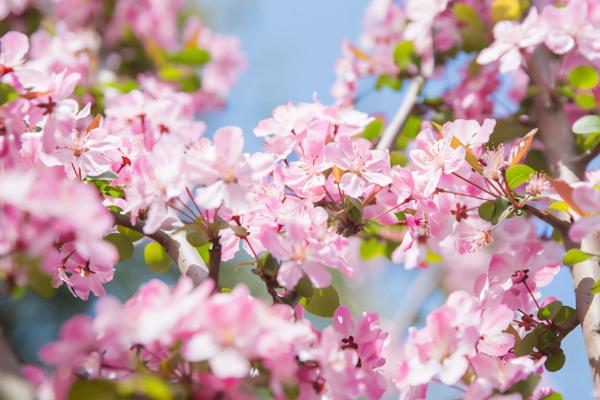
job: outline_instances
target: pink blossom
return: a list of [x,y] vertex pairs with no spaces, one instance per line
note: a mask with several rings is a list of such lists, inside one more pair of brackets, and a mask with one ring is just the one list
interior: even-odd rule
[[339,183],[341,190],[347,195],[356,198],[366,195],[368,191],[377,186],[383,187],[389,185],[392,181],[387,175],[389,172],[389,155],[386,151],[380,150],[370,150],[371,144],[367,140],[361,139],[351,139],[348,137],[340,137],[338,141],[328,144],[326,148],[326,159],[331,163],[335,165],[344,172]]
[[539,44],[544,41],[545,33],[538,23],[538,13],[536,8],[532,7],[527,16],[522,22],[506,21],[500,21],[494,27],[493,31],[495,40],[491,46],[482,50],[477,58],[477,62],[485,65],[496,61],[500,61],[500,72],[505,73],[518,69],[521,65],[523,61],[522,50],[526,50]]
[[165,140],[159,142],[154,148],[152,153],[148,153],[137,159],[133,165],[133,173],[130,185],[125,189],[127,201],[126,211],[130,211],[134,221],[138,218],[141,210],[145,218],[144,233],[154,233],[168,217],[167,202],[183,193],[188,183],[187,176],[182,173],[184,163],[183,154],[183,146],[173,139]]
[[205,161],[193,167],[196,182],[206,185],[197,191],[196,200],[202,206],[208,208],[217,208],[223,205],[231,209],[238,215],[248,210],[248,193],[251,185],[271,173],[274,166],[274,160],[269,154],[257,153],[250,155],[243,153],[244,138],[241,129],[236,127],[223,127],[216,132],[214,138],[214,145],[205,156]]
[[[11,31],[0,38],[0,68],[1,66],[0,76],[10,72],[13,68],[18,67],[23,64],[25,56],[29,50],[29,40],[27,36],[19,32]],[[1,16],[1,9],[0,12],[0,20]]]
[[352,274],[346,265],[344,250],[347,248],[347,241],[327,226],[327,212],[321,208],[309,207],[308,215],[301,221],[296,215],[280,222],[286,230],[269,227],[264,227],[259,236],[264,247],[282,262],[278,274],[278,282],[288,289],[293,289],[303,275],[307,276],[316,288],[328,287],[331,282],[331,276],[326,267],[339,268],[347,274]]
[[386,383],[380,370],[385,363],[382,353],[388,334],[381,329],[377,315],[373,313],[365,313],[355,321],[347,308],[342,306],[337,309],[333,316],[333,324],[322,332],[320,347],[318,357],[320,364],[319,376],[325,385],[325,389],[321,393],[336,399],[349,399],[364,396],[369,399],[379,399],[385,391]]
[[586,236],[594,233],[600,230],[600,191],[593,187],[591,182],[575,188],[573,192],[573,199],[577,205],[579,207],[588,214],[580,217],[571,227],[569,231],[569,235],[570,239],[576,242],[580,242]]
[[423,178],[427,183],[423,194],[426,196],[433,193],[443,174],[450,174],[459,170],[464,163],[465,153],[465,149],[461,146],[453,149],[451,137],[442,137],[440,140],[435,138],[432,128],[429,127],[420,133],[421,139],[416,141],[416,148],[410,151],[410,156],[417,168],[421,171]]

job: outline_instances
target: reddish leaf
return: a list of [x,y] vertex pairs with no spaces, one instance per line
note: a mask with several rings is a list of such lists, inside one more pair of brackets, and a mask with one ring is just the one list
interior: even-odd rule
[[532,145],[534,137],[537,132],[537,127],[529,132],[512,148],[509,156],[510,164],[513,165],[520,163],[524,159]]

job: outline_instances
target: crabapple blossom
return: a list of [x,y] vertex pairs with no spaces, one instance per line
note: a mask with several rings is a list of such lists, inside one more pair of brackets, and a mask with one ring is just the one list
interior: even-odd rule
[[[23,369],[41,399],[69,398],[80,386],[100,384],[131,397],[149,397],[147,381],[176,395],[199,398],[379,399],[386,394],[390,377],[403,399],[424,399],[432,381],[460,389],[464,398],[544,398],[553,389],[533,387],[545,370],[556,371],[564,365],[563,339],[581,322],[593,360],[597,281],[597,245],[600,207],[599,175],[586,164],[597,155],[598,62],[600,51],[600,7],[591,0],[571,0],[563,5],[516,2],[506,9],[493,2],[430,0],[374,0],[366,10],[359,45],[343,41],[341,58],[335,64],[334,105],[318,102],[279,105],[253,129],[265,151],[246,153],[244,133],[238,126],[209,127],[202,114],[222,107],[246,64],[238,38],[212,32],[203,21],[185,12],[183,2],[116,0],[111,8],[98,1],[58,0],[48,3],[11,0],[0,6],[0,17],[12,30],[0,38],[0,278],[9,294],[26,285],[39,292],[63,285],[82,301],[98,295],[95,316],[76,315],[64,324],[56,341],[43,347],[39,358],[53,369],[45,373],[33,366]],[[357,255],[441,273],[448,299],[421,320],[403,338],[382,330],[395,323],[368,311],[353,319],[350,309],[340,304],[338,270],[351,288],[371,273]],[[144,284],[125,304],[106,294],[105,285],[120,273],[116,265],[145,235],[155,241],[143,250],[146,263],[158,270],[174,261],[186,275],[191,263],[205,266],[207,279],[182,277],[174,287],[156,279]],[[399,89],[405,79],[412,83],[392,124],[359,111],[359,85],[365,77],[377,77],[376,88]],[[587,264],[572,271],[576,284],[578,310],[538,291],[556,278],[562,263]],[[332,320],[318,330],[304,315],[305,311]],[[248,267],[251,284],[240,283],[239,269]],[[454,82],[431,88],[454,73]],[[564,253],[575,249],[576,261]],[[221,272],[232,265],[226,280]],[[17,32],[27,26],[30,36]]]

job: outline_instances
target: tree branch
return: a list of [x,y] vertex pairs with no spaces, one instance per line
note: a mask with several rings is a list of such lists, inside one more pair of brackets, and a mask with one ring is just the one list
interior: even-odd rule
[[163,246],[172,259],[175,261],[182,275],[187,276],[192,279],[195,285],[200,284],[209,274],[209,270],[195,248],[186,239],[185,232],[181,231],[169,231],[159,230],[151,234],[145,234],[143,230],[143,225],[138,222],[133,225],[129,217],[116,212],[112,212],[116,224],[121,225],[145,235]]
[[213,280],[214,284],[214,292],[220,292],[219,280],[221,259],[222,259],[222,247],[220,241],[220,237],[217,237],[211,240],[211,248],[209,252],[209,267],[208,265],[209,274],[208,276]]
[[[554,176],[570,183],[578,182],[584,175],[586,163],[577,153],[573,134],[563,105],[558,97],[554,95],[555,80],[558,75],[559,61],[542,44],[535,51],[528,65],[529,71],[536,84],[541,88],[540,93],[534,98],[533,115],[537,120],[540,131],[540,137],[545,145],[545,158]],[[574,265],[571,270],[575,288],[577,313],[583,331],[587,354],[591,368],[596,397],[600,399],[600,296],[594,296],[591,292],[591,287],[600,277],[600,266],[597,260],[591,259]],[[600,244],[597,237],[590,235],[582,240],[581,249],[586,252],[596,254],[600,251]],[[577,248],[577,245],[569,241],[567,232],[563,232],[566,249]]]
[[396,138],[399,134],[410,112],[417,100],[420,89],[423,83],[423,79],[420,75],[409,81],[408,89],[399,108],[388,125],[376,146],[379,150],[391,148]]

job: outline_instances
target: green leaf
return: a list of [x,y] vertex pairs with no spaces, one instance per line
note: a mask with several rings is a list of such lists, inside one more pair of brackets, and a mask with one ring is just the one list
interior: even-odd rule
[[330,287],[319,289],[315,288],[313,295],[307,302],[305,309],[312,314],[319,316],[328,318],[332,317],[335,311],[340,304],[338,293],[333,286],[328,286]]
[[575,311],[572,307],[566,306],[562,306],[557,314],[552,319],[553,323],[557,326],[562,330],[568,332],[575,328],[578,324],[578,318]]
[[104,240],[114,245],[117,250],[119,254],[119,261],[123,261],[131,257],[134,252],[134,248],[132,243],[130,239],[125,235],[121,233],[111,233],[104,237]]
[[0,105],[3,105],[12,101],[16,99],[18,95],[18,94],[15,88],[8,84],[0,82]]
[[529,181],[531,174],[535,173],[535,170],[528,166],[523,164],[518,164],[516,165],[512,165],[507,169],[506,174],[506,179],[508,184],[511,189],[514,189],[525,183]]
[[393,53],[393,59],[395,64],[402,70],[406,69],[410,63],[414,52],[414,45],[412,41],[406,41],[400,43],[395,46]]
[[155,272],[159,273],[163,273],[169,270],[173,262],[169,255],[165,250],[158,242],[152,242],[148,243],[144,249],[144,259],[147,265]]
[[562,302],[559,301],[555,301],[543,307],[538,311],[537,315],[539,319],[544,320],[548,320],[553,318],[557,315],[560,310],[562,306]]
[[529,399],[533,394],[535,390],[541,379],[540,375],[532,374],[525,379],[519,381],[513,385],[507,390],[506,394],[517,393],[521,394],[521,399]]
[[138,88],[139,84],[134,80],[130,79],[129,80],[121,81],[116,81],[105,83],[104,86],[107,87],[113,88],[118,90],[122,93],[128,93]]
[[187,231],[186,238],[187,240],[192,246],[197,247],[203,246],[205,244],[209,242],[209,238],[207,233],[204,230],[200,229],[195,229],[188,232]]
[[259,260],[258,267],[261,272],[266,275],[272,278],[276,278],[278,271],[279,266],[277,260],[273,257],[271,253],[265,251],[261,256]]
[[564,399],[561,393],[558,392],[554,392],[540,399],[541,400],[562,400]]
[[92,380],[78,379],[71,387],[68,396],[68,400],[116,400],[125,399],[126,397],[119,394],[117,386],[119,382],[115,381],[103,380]]
[[193,47],[187,47],[179,52],[174,53],[170,53],[166,55],[166,60],[172,63],[188,65],[192,65],[199,66],[205,64],[211,60],[211,54],[207,50],[199,48]]
[[176,67],[172,65],[164,65],[158,72],[158,74],[161,79],[168,81],[179,81],[183,76],[182,72]]
[[156,400],[168,400],[173,398],[170,387],[166,381],[161,379],[158,377],[150,375],[141,375],[133,378],[118,382],[118,390],[121,395],[127,395],[127,398],[140,398]]
[[380,75],[377,80],[375,84],[375,89],[380,89],[384,87],[388,87],[392,89],[397,91],[401,89],[402,83],[401,79],[387,75]]
[[495,200],[491,200],[486,202],[479,206],[478,211],[481,218],[488,221],[494,225],[498,224],[500,220],[507,217],[506,213],[508,210],[510,204],[508,200],[504,198],[498,198]]
[[124,226],[118,225],[117,226],[117,231],[126,236],[131,242],[135,242],[143,238],[144,234]]
[[384,124],[382,120],[378,119],[375,119],[367,125],[362,133],[362,137],[372,141],[378,139],[381,135],[383,131]]
[[569,266],[574,266],[574,265],[589,259],[593,256],[579,249],[572,249],[567,251],[563,257],[562,264]]
[[418,134],[421,128],[422,118],[417,115],[410,115],[406,120],[403,127],[401,131],[401,135],[410,139],[415,139]]
[[478,211],[479,216],[484,220],[487,221],[491,221],[494,215],[495,209],[495,200],[489,200],[479,206]]
[[381,242],[374,238],[370,238],[365,240],[361,243],[360,250],[360,254],[363,259],[368,260],[373,259],[377,257],[385,255],[385,251],[386,247],[385,243]]
[[311,298],[314,294],[315,289],[314,289],[312,284],[308,278],[306,277],[302,277],[297,284],[295,288],[295,291],[301,296],[307,298]]
[[573,68],[569,73],[568,78],[569,83],[573,86],[578,89],[591,89],[595,87],[598,83],[599,79],[598,72],[591,66],[581,66]]
[[543,329],[540,324],[524,337],[518,345],[515,345],[514,353],[518,356],[524,356],[530,354],[533,350],[533,348],[537,346],[540,335],[543,333]]
[[210,260],[210,253],[211,243],[209,242],[199,247],[195,247],[198,253],[201,257],[207,266],[208,265]]
[[595,99],[593,95],[591,94],[581,93],[574,96],[575,104],[582,109],[591,110],[595,109],[596,105]]
[[186,76],[179,80],[180,89],[184,92],[189,93],[197,91],[201,86],[201,82],[200,78],[196,75],[188,75],[190,76]]
[[600,116],[594,115],[588,115],[578,119],[572,126],[573,132],[577,134],[587,135],[591,134],[600,133]]
[[600,280],[597,280],[594,284],[591,289],[591,293],[594,295],[596,295],[600,294]]
[[390,162],[392,166],[398,165],[402,166],[406,166],[408,163],[408,159],[404,153],[404,152],[395,150],[390,152]]
[[452,10],[459,22],[461,22],[461,26],[460,33],[463,44],[464,50],[469,52],[474,51],[478,51],[485,47],[485,26],[478,13],[473,7],[463,3],[458,3],[453,6]]
[[559,348],[549,354],[547,354],[547,358],[544,364],[547,370],[551,372],[555,372],[561,369],[565,362],[566,358],[564,352]]

